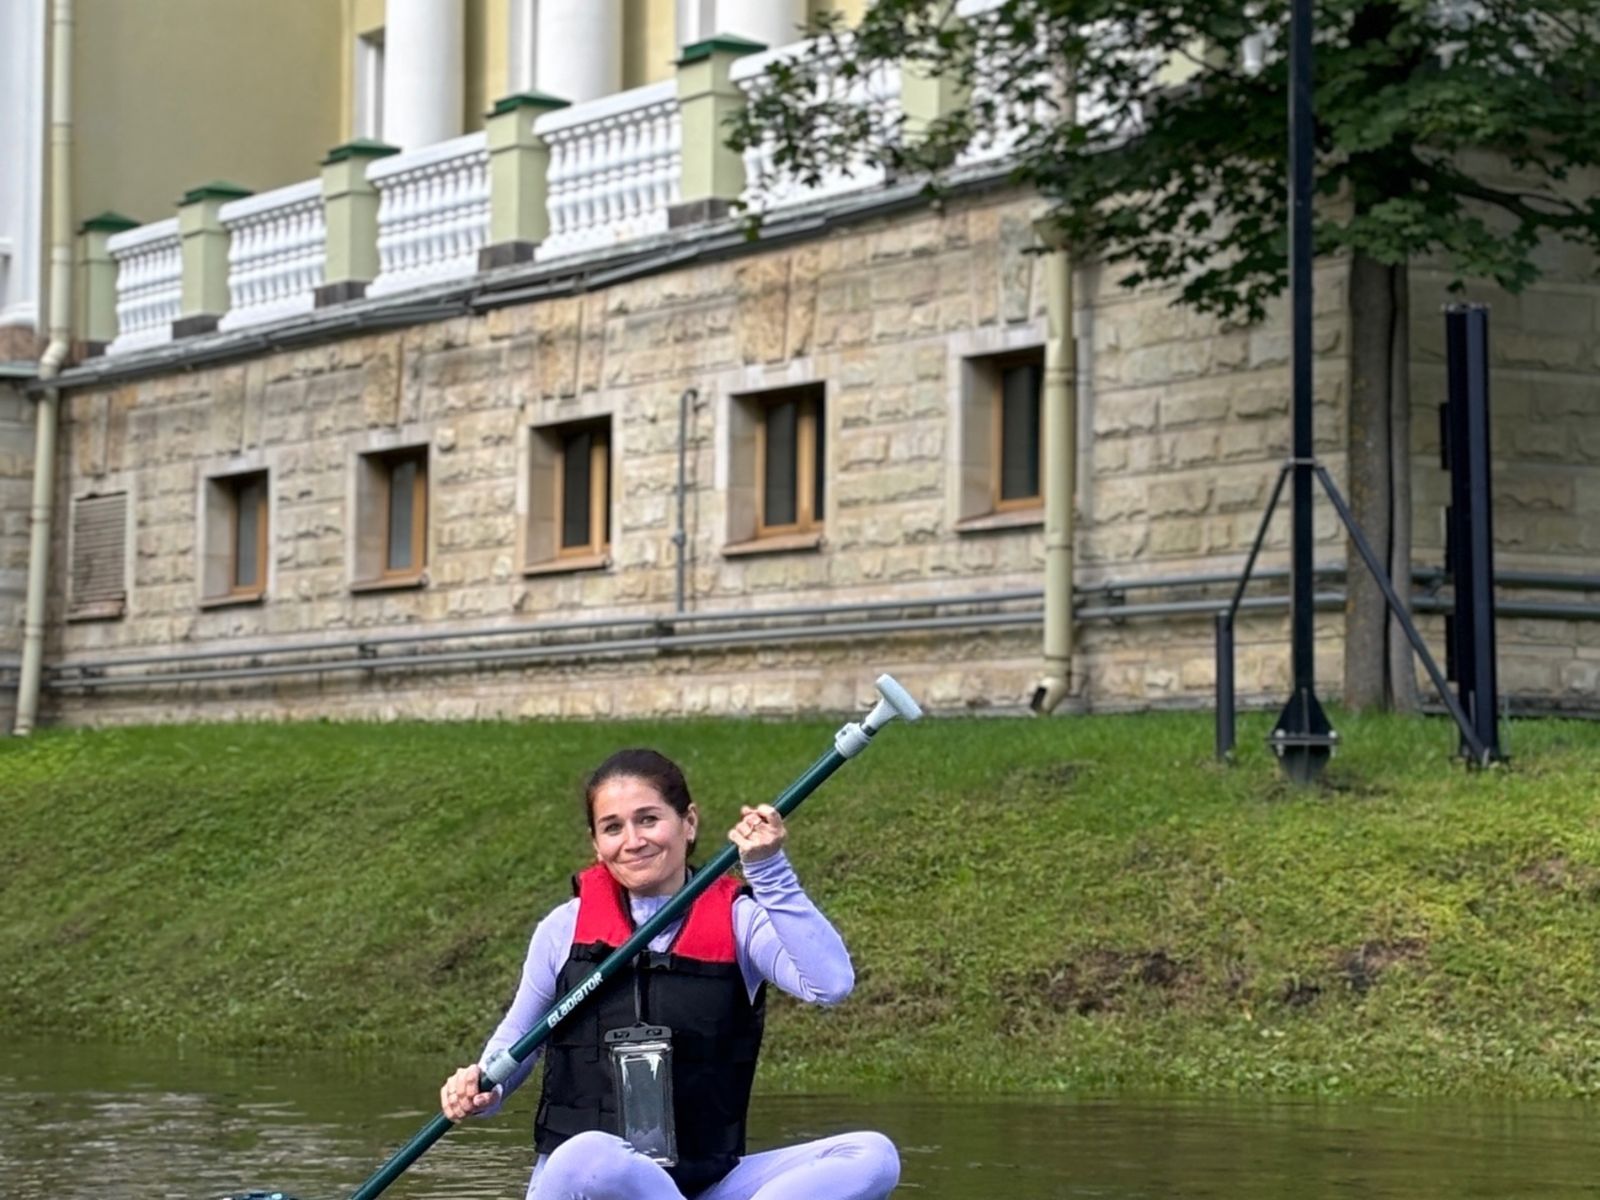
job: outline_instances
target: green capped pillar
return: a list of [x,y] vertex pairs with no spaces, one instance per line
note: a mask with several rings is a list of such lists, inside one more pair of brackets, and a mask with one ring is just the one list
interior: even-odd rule
[[116,304],[117,269],[107,244],[112,235],[138,227],[139,222],[117,213],[109,211],[85,220],[79,228],[79,257],[82,273],[82,285],[79,291],[81,307],[78,328],[81,332],[80,357],[94,357],[103,354],[106,346],[116,338],[118,331]]
[[727,145],[726,120],[744,105],[744,97],[729,75],[734,60],[766,49],[761,43],[729,36],[720,36],[686,46],[675,66],[682,122],[682,172],[680,202],[669,211],[669,226],[676,227],[720,219],[725,216],[746,185],[741,155]]
[[228,278],[229,235],[221,223],[220,210],[225,203],[252,195],[251,190],[219,180],[189,190],[179,202],[178,217],[182,265],[180,316],[172,325],[173,338],[178,339],[212,332],[229,307]]
[[479,268],[484,271],[533,259],[535,249],[549,233],[548,202],[549,148],[534,130],[535,120],[540,114],[568,106],[566,101],[536,92],[523,92],[502,98],[486,116],[486,134],[490,160],[491,219],[488,244],[479,251]]
[[370,139],[358,139],[332,149],[321,163],[326,230],[324,283],[315,289],[315,305],[321,307],[361,298],[379,271],[378,234],[379,191],[366,179],[370,162],[400,152],[398,147]]

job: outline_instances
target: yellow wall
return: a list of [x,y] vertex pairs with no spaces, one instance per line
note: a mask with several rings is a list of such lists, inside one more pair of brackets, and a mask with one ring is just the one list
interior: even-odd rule
[[75,222],[111,208],[146,223],[173,215],[175,199],[194,185],[222,178],[259,192],[316,176],[321,155],[342,140],[341,5],[321,0],[77,0],[73,59]]
[[[78,0],[74,55],[75,221],[112,208],[146,223],[172,215],[175,199],[192,186],[221,178],[260,191],[314,177],[324,152],[351,137],[355,38],[385,25],[384,0]],[[464,132],[483,127],[483,115],[508,89],[510,0],[465,0]],[[624,0],[624,87],[634,87],[671,77],[677,52],[674,0]],[[812,0],[812,12],[833,8],[857,20],[870,0]]]
[[623,15],[624,33],[623,84],[625,89],[646,85],[672,76],[677,55],[675,0],[624,0]]

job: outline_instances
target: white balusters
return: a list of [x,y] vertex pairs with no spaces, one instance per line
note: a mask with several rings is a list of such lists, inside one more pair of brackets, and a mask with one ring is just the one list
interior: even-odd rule
[[668,208],[679,200],[682,163],[682,127],[675,80],[668,80],[542,115],[535,122],[535,130],[549,145],[548,208],[550,232],[536,254],[541,259],[590,250],[666,231]]
[[376,161],[368,170],[368,178],[380,195],[378,244],[380,273],[366,291],[370,296],[476,274],[478,251],[487,244],[490,218],[489,157],[485,135],[482,131]]
[[221,317],[218,327],[225,330],[313,311],[315,290],[322,282],[326,248],[326,227],[320,178],[231,202],[220,207],[220,219],[230,235],[229,276],[230,311]]
[[179,317],[181,301],[182,265],[177,217],[111,235],[107,242],[108,250],[117,267],[116,305],[119,333],[106,349],[107,354],[123,353],[171,341],[171,324]]
[[[770,140],[747,150],[744,155],[747,183],[744,201],[754,207],[769,210],[828,198],[881,185],[886,180],[882,168],[865,162],[865,157],[847,166],[828,170],[816,185],[810,185],[794,177],[774,172],[775,148]],[[823,66],[820,82],[829,100],[841,100],[870,111],[881,137],[895,136],[901,115],[901,71],[898,65],[881,65],[866,75],[848,79],[838,69],[848,51],[847,38],[838,54]],[[735,60],[730,78],[748,97],[760,89],[761,77],[770,65],[783,60],[808,57],[819,42],[815,38]]]

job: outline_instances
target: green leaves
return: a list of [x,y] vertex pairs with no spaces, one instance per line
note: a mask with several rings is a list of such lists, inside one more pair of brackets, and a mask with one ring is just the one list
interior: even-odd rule
[[[1197,0],[1179,5],[1123,0],[1009,0],[958,22],[947,0],[877,0],[852,35],[833,25],[813,53],[775,68],[729,133],[736,147],[772,143],[774,171],[812,184],[831,171],[880,167],[896,178],[927,176],[939,187],[983,146],[1006,145],[1016,181],[1039,189],[1072,243],[1120,269],[1124,284],[1177,284],[1182,303],[1230,317],[1258,318],[1287,281],[1283,257],[1287,211],[1287,5],[1285,0]],[[1390,264],[1427,254],[1446,263],[1459,280],[1484,276],[1516,291],[1538,276],[1532,248],[1551,235],[1600,248],[1600,201],[1570,181],[1572,171],[1599,165],[1600,0],[1485,0],[1470,6],[1436,0],[1323,0],[1317,5],[1316,58],[1319,248],[1359,248]],[[917,130],[859,102],[859,91],[827,82],[840,62],[852,77],[893,65],[956,82],[966,101]],[[1259,38],[1261,70],[1250,72],[1241,45]],[[1066,78],[1075,80],[1076,118],[1063,97]]]

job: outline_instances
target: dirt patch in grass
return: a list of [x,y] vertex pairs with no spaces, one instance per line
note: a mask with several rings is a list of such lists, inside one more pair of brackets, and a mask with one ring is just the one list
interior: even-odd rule
[[1376,940],[1365,942],[1359,947],[1340,956],[1338,967],[1340,975],[1352,990],[1359,995],[1364,995],[1375,985],[1382,974],[1396,964],[1419,960],[1426,954],[1426,944],[1419,939],[1406,938],[1392,941]]
[[1160,948],[1135,950],[1097,949],[1073,960],[1015,979],[1006,990],[1009,1003],[1042,1003],[1053,1012],[1086,1015],[1116,1010],[1133,988],[1148,989],[1176,998],[1191,989],[1197,978],[1182,962]]
[[1586,864],[1574,863],[1564,855],[1557,854],[1530,863],[1517,872],[1518,882],[1551,892],[1570,892],[1592,897],[1600,892],[1600,871]]
[[438,955],[430,967],[430,975],[433,981],[442,983],[450,979],[465,966],[480,958],[483,949],[489,941],[489,933],[479,930],[467,930],[455,937]]

